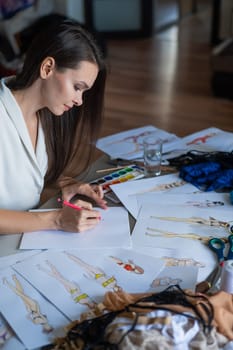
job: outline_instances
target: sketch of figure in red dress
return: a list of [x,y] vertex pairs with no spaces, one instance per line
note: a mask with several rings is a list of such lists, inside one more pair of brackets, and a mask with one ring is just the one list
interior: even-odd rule
[[44,272],[48,275],[55,279],[62,284],[65,289],[70,295],[74,302],[82,305],[86,305],[89,309],[93,311],[93,316],[95,315],[94,312],[95,309],[97,304],[89,297],[87,293],[83,292],[82,291],[80,287],[76,282],[70,281],[63,276],[58,270],[50,261],[46,260],[46,262],[50,269],[46,269],[46,268],[38,264],[37,266],[39,270]]
[[141,150],[142,146],[142,142],[140,142],[140,139],[150,134],[152,132],[148,131],[144,131],[136,135],[128,136],[120,140],[114,141],[108,144],[109,146],[115,144],[128,143],[132,145],[133,145],[133,150],[130,152],[126,153],[126,155],[128,155],[136,153]]
[[141,267],[135,264],[132,260],[128,259],[127,262],[124,262],[119,258],[112,256],[109,257],[114,260],[117,264],[127,271],[132,272],[136,274],[142,274],[144,273],[144,269]]
[[93,266],[85,262],[76,256],[68,252],[64,252],[67,256],[81,267],[84,269],[87,274],[86,277],[91,279],[95,281],[99,284],[104,288],[109,289],[113,291],[119,291],[123,289],[119,286],[118,286],[116,278],[113,276],[107,276],[105,272],[101,269],[98,267]]
[[28,313],[27,316],[31,321],[35,324],[41,325],[43,328],[43,332],[47,333],[52,332],[53,328],[48,322],[47,316],[41,313],[40,308],[40,307],[37,301],[31,298],[30,296],[26,295],[22,286],[16,275],[15,274],[11,276],[15,284],[16,285],[14,285],[9,282],[8,282],[6,278],[3,278],[3,283],[9,287],[16,295],[20,297],[23,302]]
[[187,145],[192,145],[205,144],[209,138],[210,138],[216,135],[217,133],[215,132],[211,132],[213,133],[208,134],[198,137],[187,143]]
[[[110,146],[116,144],[122,144],[122,146],[126,143],[133,147],[129,147],[132,149],[130,152],[125,152],[124,155],[127,156],[135,154],[142,150],[143,144],[143,138],[146,136],[150,135],[152,132],[152,131],[147,130],[134,135],[128,136],[125,137],[119,140],[113,141],[107,144],[106,146]],[[167,137],[163,137],[163,143],[167,143],[168,142],[173,141],[177,138],[172,134],[171,135],[167,135]],[[158,133],[158,143],[160,138],[161,140],[161,137]],[[125,149],[127,148],[126,146]]]

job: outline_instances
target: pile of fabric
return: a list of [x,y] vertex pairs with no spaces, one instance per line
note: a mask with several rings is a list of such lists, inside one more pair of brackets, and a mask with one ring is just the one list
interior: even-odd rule
[[98,317],[87,320],[83,314],[83,320],[74,322],[70,325],[65,338],[57,339],[56,344],[50,349],[57,350],[83,350],[92,349],[96,350],[113,349],[126,350],[130,349],[161,350],[169,349],[182,350],[207,349],[216,350],[220,349],[227,350],[233,349],[233,295],[221,291],[209,296],[205,294],[181,290],[179,286],[175,285],[168,288],[162,292],[155,294],[129,294],[122,291],[118,292],[107,292],[103,302],[97,306],[102,315]]

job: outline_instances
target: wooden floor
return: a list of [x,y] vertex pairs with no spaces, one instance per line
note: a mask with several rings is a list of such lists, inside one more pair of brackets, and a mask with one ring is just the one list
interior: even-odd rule
[[181,136],[184,136],[202,129],[214,126],[224,130],[233,131],[233,101],[214,97],[211,88],[211,66],[210,55],[212,48],[210,44],[211,9],[201,11],[196,15],[185,17],[179,26],[174,26],[149,38],[139,39],[108,40],[108,57],[109,73],[106,92],[106,99],[105,120],[102,128],[101,137],[126,130],[150,124]]

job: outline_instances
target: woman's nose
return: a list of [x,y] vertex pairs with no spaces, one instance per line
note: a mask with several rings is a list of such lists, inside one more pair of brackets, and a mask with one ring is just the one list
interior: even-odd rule
[[81,106],[83,102],[82,95],[83,94],[79,94],[73,101],[74,105],[79,106]]

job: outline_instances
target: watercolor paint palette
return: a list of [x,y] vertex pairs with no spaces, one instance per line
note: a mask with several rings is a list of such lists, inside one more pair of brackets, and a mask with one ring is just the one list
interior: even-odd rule
[[112,173],[106,175],[91,182],[91,184],[94,184],[101,185],[103,189],[104,193],[111,191],[110,186],[111,185],[117,184],[138,179],[144,177],[144,169],[136,165],[131,165],[124,168],[122,168]]

